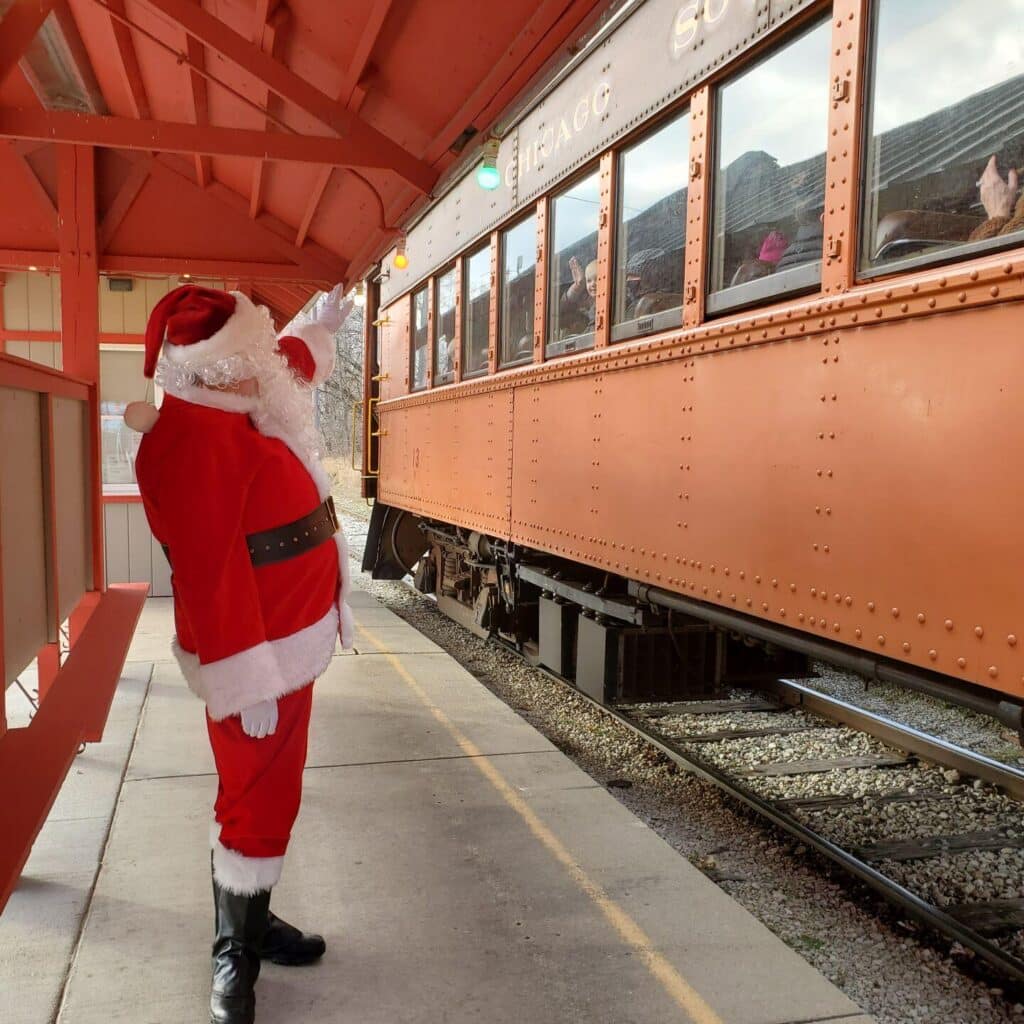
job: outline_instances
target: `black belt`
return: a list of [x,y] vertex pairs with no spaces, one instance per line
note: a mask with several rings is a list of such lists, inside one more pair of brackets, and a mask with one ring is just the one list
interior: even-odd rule
[[[252,566],[257,567],[297,557],[317,547],[337,532],[339,524],[332,497],[328,497],[325,501],[310,513],[289,524],[248,535],[246,539]],[[169,546],[162,545],[165,554],[170,564]]]

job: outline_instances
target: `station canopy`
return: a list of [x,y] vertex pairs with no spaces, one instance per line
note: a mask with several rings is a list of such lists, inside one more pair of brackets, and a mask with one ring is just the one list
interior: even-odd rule
[[174,274],[244,283],[282,326],[320,289],[358,280],[393,243],[396,234],[463,163],[473,160],[501,115],[568,58],[609,7],[606,0],[280,0],[0,0],[0,269],[58,270],[83,253],[106,275]]

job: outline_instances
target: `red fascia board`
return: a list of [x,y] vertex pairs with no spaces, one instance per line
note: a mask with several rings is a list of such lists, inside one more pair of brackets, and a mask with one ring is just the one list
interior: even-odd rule
[[98,741],[102,734],[120,674],[148,591],[148,583],[111,586],[101,597],[29,726],[0,735],[0,778],[19,780],[5,800],[5,826],[0,841],[0,913],[6,904],[83,740]]

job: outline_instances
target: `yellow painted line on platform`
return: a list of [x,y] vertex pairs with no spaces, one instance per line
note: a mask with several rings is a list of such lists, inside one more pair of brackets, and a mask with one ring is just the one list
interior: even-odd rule
[[655,949],[652,941],[635,920],[612,899],[584,870],[561,841],[538,816],[495,766],[431,699],[418,681],[401,663],[396,655],[388,651],[370,630],[357,623],[356,627],[385,657],[439,723],[449,732],[460,748],[473,762],[513,810],[521,817],[532,833],[566,870],[575,883],[600,910],[624,942],[635,950],[653,976],[695,1024],[725,1024],[717,1014],[666,958]]

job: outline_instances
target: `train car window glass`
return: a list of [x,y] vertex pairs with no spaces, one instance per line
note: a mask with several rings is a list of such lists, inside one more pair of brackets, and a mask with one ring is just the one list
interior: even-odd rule
[[681,324],[681,316],[686,220],[690,119],[688,110],[620,154],[615,268],[613,284],[613,341]]
[[717,92],[717,127],[710,255],[708,313],[746,306],[819,286],[822,255],[825,165],[829,92],[830,22],[825,19],[814,24],[748,70],[722,85]]
[[500,308],[501,366],[509,366],[531,361],[533,352],[534,297],[536,265],[536,216],[532,215],[503,232],[501,240],[501,255],[502,273],[500,293]]
[[425,388],[428,382],[427,374],[428,338],[428,287],[424,286],[412,295],[412,310],[413,314],[412,327],[411,376],[411,390],[416,391]]
[[486,373],[488,364],[491,276],[490,244],[486,244],[468,256],[464,264],[463,287],[463,337],[462,378],[471,377]]
[[435,278],[434,313],[434,386],[451,383],[454,379],[454,342],[456,309],[455,270],[453,266],[446,272]]
[[871,49],[871,73],[865,134],[860,267],[866,277],[1024,243],[1024,32],[1024,0],[978,3],[973,0],[932,0],[928,3],[909,3],[904,0],[875,0]]
[[547,357],[590,348],[594,345],[597,278],[598,274],[597,251],[598,223],[600,207],[599,175],[595,171],[553,198],[550,208],[549,247],[550,265]]

